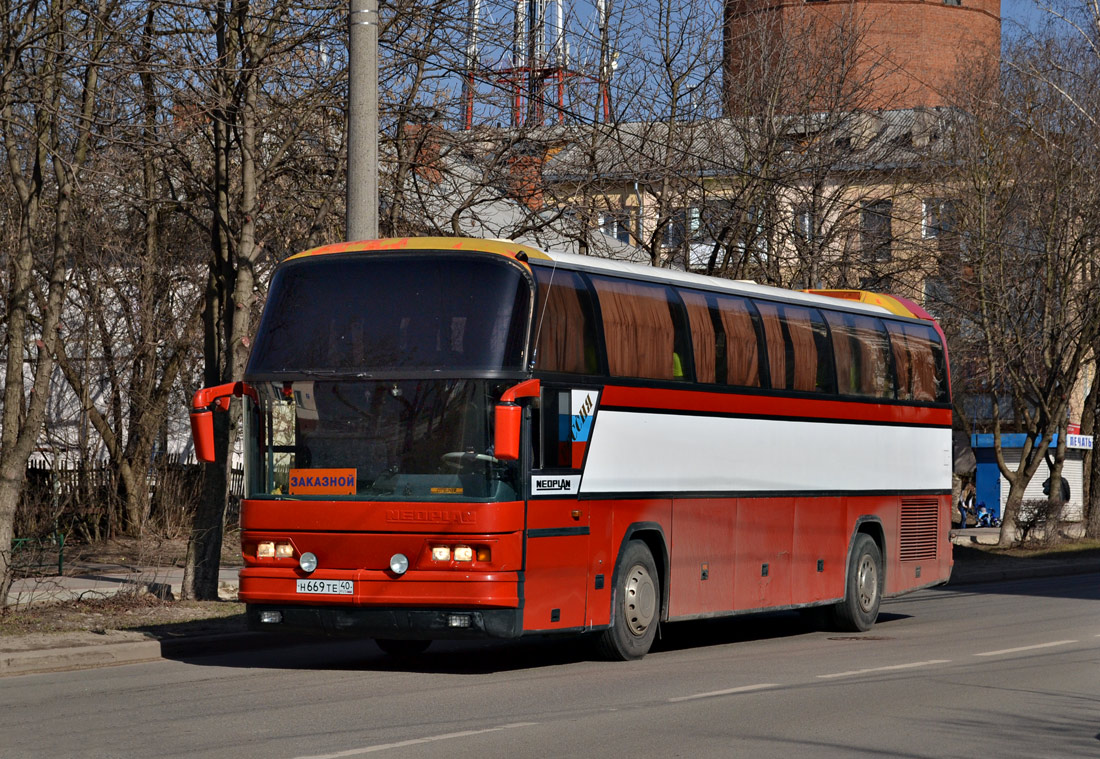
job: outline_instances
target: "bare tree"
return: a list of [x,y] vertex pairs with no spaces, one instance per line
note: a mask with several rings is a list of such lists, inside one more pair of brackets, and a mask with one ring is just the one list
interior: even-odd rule
[[[1096,155],[1097,138],[1100,133],[1100,100],[1097,96],[1095,83],[1100,75],[1100,3],[1090,0],[1086,2],[1037,2],[1037,6],[1046,13],[1048,24],[1029,38],[1029,44],[1038,49],[1045,49],[1049,54],[1011,62],[1020,75],[1032,78],[1051,90],[1079,117],[1075,126],[1083,135],[1080,160],[1095,171],[1100,171],[1100,156]],[[1095,538],[1100,537],[1100,453],[1095,448],[1086,453],[1085,492],[1086,535]],[[1084,405],[1081,432],[1095,437],[1100,411],[1100,389],[1095,379]],[[1100,353],[1100,334],[1091,345],[1090,361],[1095,369]],[[1094,175],[1091,180],[1094,186],[1097,180]]]
[[[329,31],[342,28],[342,17],[332,5],[304,8],[285,0],[258,3],[221,0],[201,9],[176,8],[175,27],[186,31],[173,57],[192,61],[186,70],[191,93],[181,93],[179,108],[197,115],[191,146],[203,152],[180,155],[193,162],[190,177],[196,195],[208,204],[207,212],[195,214],[207,224],[210,252],[203,319],[204,330],[205,384],[211,387],[243,377],[251,333],[260,308],[263,268],[283,246],[276,221],[296,216],[311,237],[321,216],[330,214],[334,205],[322,192],[295,196],[296,179],[307,178],[315,163],[301,155],[302,149],[325,139],[325,128],[342,131],[342,121],[326,121],[331,113],[333,86],[340,69],[329,68],[326,60],[337,52]],[[197,509],[187,552],[184,594],[199,599],[216,597],[230,457],[230,419],[217,414],[215,428],[218,463],[206,465],[203,497]],[[332,171],[337,155],[320,156]]]
[[[1039,67],[1051,74],[1071,62],[1073,55],[1052,38],[1015,46],[1000,82],[977,81],[961,117],[954,124],[946,185],[953,193],[958,240],[955,253],[944,260],[944,291],[950,313],[960,326],[959,337],[974,360],[975,388],[987,397],[998,466],[1011,487],[1004,507],[1000,544],[1007,545],[1016,539],[1016,524],[1025,489],[1045,459],[1052,440],[1059,435],[1051,480],[1057,482],[1065,452],[1066,424],[1071,392],[1100,329],[1100,315],[1095,305],[1096,262],[1100,249],[1100,222],[1092,131],[1076,109],[1042,78],[1022,73],[1023,68]],[[1006,462],[1001,439],[1006,428],[1026,435],[1019,463],[1014,470]]]
[[75,195],[97,137],[100,67],[112,38],[116,5],[105,0],[90,4],[22,2],[6,3],[0,26],[0,124],[5,162],[17,205],[14,244],[5,254],[4,390],[0,439],[0,605],[5,605],[12,580],[11,555],[14,516],[28,461],[39,437],[54,371],[71,248],[73,213],[80,199]]
[[155,451],[166,429],[170,400],[186,366],[196,361],[203,293],[195,275],[201,263],[192,252],[202,245],[179,208],[169,176],[165,143],[161,138],[168,126],[162,103],[163,87],[157,74],[162,15],[160,3],[149,3],[132,20],[128,44],[115,46],[115,76],[106,97],[111,111],[130,115],[104,131],[103,143],[88,164],[96,179],[84,184],[85,211],[78,220],[79,244],[75,250],[69,304],[57,357],[62,370],[107,453],[121,499],[123,529],[135,535],[144,529],[150,516],[150,480]]

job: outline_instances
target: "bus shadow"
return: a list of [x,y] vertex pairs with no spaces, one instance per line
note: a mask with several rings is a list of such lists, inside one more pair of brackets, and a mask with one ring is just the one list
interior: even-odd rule
[[1100,600],[1100,585],[1097,581],[1096,567],[1089,566],[1082,572],[1068,572],[1065,567],[1042,567],[1032,570],[1032,576],[1013,579],[993,573],[983,577],[973,574],[952,579],[948,584],[935,587],[931,591],[941,593],[1026,596],[1040,598],[1063,598],[1079,600]]
[[[535,636],[512,641],[435,641],[427,652],[415,656],[397,657],[384,654],[372,640],[283,637],[229,650],[166,654],[165,658],[193,665],[248,669],[305,670],[356,672],[403,672],[428,674],[479,675],[572,665],[600,661],[597,635]],[[730,618],[688,621],[663,625],[650,654],[670,653],[754,641],[762,641],[829,633],[794,610],[742,615]],[[906,618],[908,615],[881,613],[875,628]]]

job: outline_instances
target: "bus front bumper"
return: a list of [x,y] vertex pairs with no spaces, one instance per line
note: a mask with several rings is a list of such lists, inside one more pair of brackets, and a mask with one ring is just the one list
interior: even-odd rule
[[270,604],[246,604],[246,615],[249,629],[259,631],[305,633],[347,637],[405,639],[450,639],[517,638],[522,632],[522,609],[475,609],[465,608],[443,609],[342,607]]

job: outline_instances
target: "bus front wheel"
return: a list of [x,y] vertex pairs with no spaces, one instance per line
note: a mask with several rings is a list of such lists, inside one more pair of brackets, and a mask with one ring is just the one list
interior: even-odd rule
[[611,624],[602,634],[600,640],[601,653],[608,659],[623,661],[642,658],[649,650],[655,638],[659,619],[660,597],[658,575],[651,552],[642,541],[635,540],[628,543],[617,565]]
[[860,533],[856,537],[846,580],[845,599],[833,608],[833,621],[840,630],[851,632],[864,632],[871,629],[877,618],[883,593],[884,581],[881,552],[873,539],[868,534]]

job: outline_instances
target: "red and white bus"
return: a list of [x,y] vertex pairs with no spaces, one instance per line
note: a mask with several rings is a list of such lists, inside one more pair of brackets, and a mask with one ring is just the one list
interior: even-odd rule
[[920,307],[897,298],[853,291],[810,294],[554,252],[503,241],[426,238],[343,243],[300,253],[277,267],[243,381],[197,392],[191,417],[200,459],[213,458],[211,415],[235,396],[244,398],[246,495],[242,503],[240,595],[253,628],[374,637],[386,652],[420,652],[434,639],[594,632],[610,658],[635,659],[648,652],[660,623],[778,609],[820,607],[842,629],[866,630],[874,623],[882,598],[945,582],[950,574],[951,412],[946,354],[941,330]]

